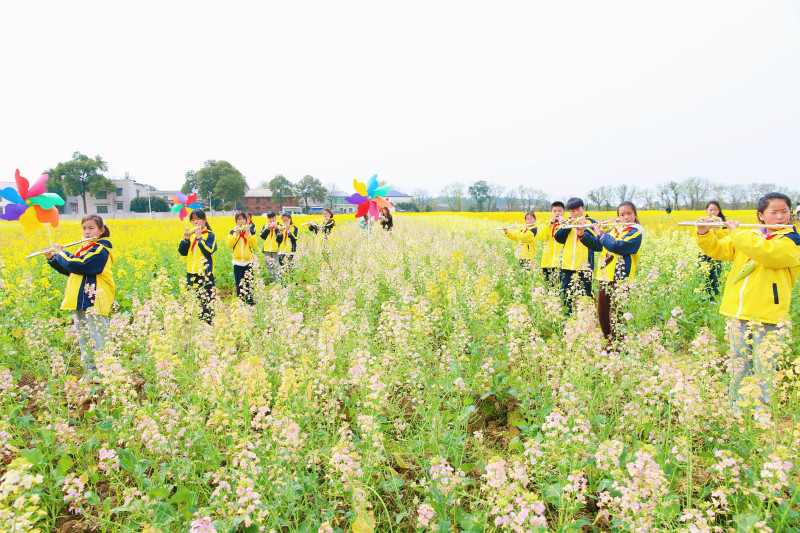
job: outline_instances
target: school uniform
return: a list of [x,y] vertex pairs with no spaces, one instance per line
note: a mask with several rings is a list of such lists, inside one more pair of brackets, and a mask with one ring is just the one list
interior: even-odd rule
[[[702,282],[707,293],[713,298],[719,296],[719,283],[722,273],[722,262],[714,259],[704,254],[700,254],[700,264],[703,271],[703,277]],[[721,227],[710,230],[715,233],[718,239],[724,238],[730,234],[728,227]]]
[[599,283],[598,302],[598,316],[601,328],[606,339],[612,340],[617,337],[615,325],[617,320],[613,297],[615,288],[617,283],[634,275],[639,261],[639,251],[643,237],[643,228],[636,223],[629,226],[615,227],[610,231],[596,237],[592,234],[585,236],[586,240],[596,240],[605,250],[598,276]]
[[535,243],[538,230],[534,225],[530,225],[520,230],[514,229],[510,229],[504,234],[510,239],[519,243],[515,251],[515,256],[518,260],[521,266],[526,270],[530,270],[532,264],[534,259],[536,247]]
[[739,390],[742,380],[749,375],[755,375],[761,391],[759,399],[763,405],[769,405],[770,401],[775,362],[768,349],[761,353],[758,348],[767,333],[776,329],[777,323],[789,316],[792,290],[800,272],[800,235],[795,228],[784,228],[768,235],[764,228],[740,229],[721,239],[713,230],[696,237],[701,251],[713,259],[732,261],[732,267],[727,279],[719,312],[738,321],[738,326],[731,339],[732,349],[735,355],[734,372],[729,391],[732,404],[742,400]]
[[187,286],[191,289],[196,290],[201,309],[201,317],[210,324],[213,317],[212,301],[215,283],[213,271],[213,255],[217,250],[217,245],[214,233],[203,228],[199,240],[193,230],[190,234],[189,239],[184,239],[179,242],[178,253],[186,258]]
[[279,262],[280,266],[289,266],[293,259],[294,254],[296,251],[296,246],[298,235],[298,227],[292,224],[290,226],[282,228],[282,230],[277,234],[276,238],[278,245]]
[[[101,238],[82,247],[74,254],[64,250],[55,253],[48,263],[54,270],[68,277],[64,298],[61,305],[61,310],[72,310],[77,331],[82,364],[90,371],[96,371],[93,352],[104,347],[104,337],[108,324],[108,318],[115,296],[115,285],[111,269],[114,262],[113,246],[108,238]],[[96,313],[86,313],[91,307]]]
[[284,228],[279,221],[274,228],[271,228],[269,223],[265,224],[262,228],[260,235],[261,239],[264,240],[263,249],[265,260],[265,266],[268,273],[273,280],[280,281],[280,275],[278,271],[279,264],[277,235]]
[[320,225],[314,224],[309,224],[308,226],[310,231],[314,233],[321,233],[324,235],[329,235],[335,226],[335,222],[333,218],[325,219]]
[[[602,246],[597,240],[597,236],[591,227],[584,228],[584,237],[578,237],[577,228],[569,228],[565,229],[562,224],[556,231],[554,235],[555,240],[563,245],[561,265],[561,287],[562,297],[568,306],[568,314],[570,314],[574,297],[582,294],[593,297],[592,283],[595,260],[595,252],[602,252]],[[585,215],[588,224],[597,222]]]
[[555,234],[560,225],[559,221],[552,224],[545,224],[539,227],[536,236],[537,241],[546,243],[542,252],[540,266],[546,280],[553,285],[560,284],[560,273],[563,248],[563,244],[558,242],[555,238]]
[[251,283],[252,279],[252,268],[253,250],[257,245],[256,238],[250,227],[242,231],[231,231],[226,240],[226,245],[232,252],[232,259],[237,295],[242,301],[251,305],[254,303]]

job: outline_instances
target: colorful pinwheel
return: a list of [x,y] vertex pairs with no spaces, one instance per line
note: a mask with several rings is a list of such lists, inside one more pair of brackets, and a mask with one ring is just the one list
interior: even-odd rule
[[383,197],[392,189],[389,185],[378,187],[377,175],[373,175],[368,181],[366,185],[354,179],[354,186],[356,193],[346,198],[348,202],[358,206],[355,217],[360,218],[367,214],[375,220],[379,219],[379,211],[384,207],[393,208],[392,204]]
[[46,182],[49,178],[48,174],[41,175],[32,186],[26,178],[22,177],[18,168],[15,174],[17,189],[9,187],[0,190],[0,196],[13,203],[6,206],[4,213],[0,215],[0,219],[11,221],[18,220],[24,226],[26,235],[32,233],[43,223],[48,223],[55,227],[59,225],[59,214],[56,205],[64,205],[65,201],[58,194],[46,192]]
[[186,216],[190,215],[193,210],[196,209],[202,208],[202,205],[196,201],[197,193],[193,193],[187,197],[187,196],[179,192],[177,195],[172,197],[174,204],[170,212],[178,212],[180,220],[183,221]]

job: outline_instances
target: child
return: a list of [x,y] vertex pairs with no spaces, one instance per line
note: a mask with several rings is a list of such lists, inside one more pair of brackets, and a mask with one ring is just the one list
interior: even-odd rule
[[[731,235],[721,238],[708,226],[697,226],[697,241],[702,252],[714,259],[732,261],[731,271],[727,279],[719,312],[738,321],[732,331],[731,344],[733,355],[732,376],[729,393],[732,405],[742,401],[740,388],[745,377],[753,376],[760,390],[758,399],[762,405],[769,406],[775,362],[768,350],[758,350],[768,332],[775,330],[778,323],[789,316],[792,288],[800,273],[800,236],[795,228],[766,227],[738,230],[739,221],[729,221],[725,224],[731,230]],[[791,224],[791,200],[784,194],[772,192],[760,198],[757,203],[757,215],[760,222],[767,225],[780,224]],[[710,217],[703,217],[698,222],[708,222]]]
[[616,340],[618,336],[616,330],[617,316],[614,303],[614,293],[617,283],[634,275],[638,264],[639,257],[638,253],[640,248],[643,236],[643,228],[640,226],[637,209],[631,201],[624,201],[617,207],[617,215],[619,222],[625,223],[625,226],[616,226],[608,232],[604,233],[598,223],[593,224],[592,228],[597,237],[588,232],[584,234],[584,240],[596,240],[607,252],[601,263],[601,270],[599,275],[598,310],[598,316],[601,328],[605,337],[609,341]]
[[186,257],[187,285],[190,289],[196,290],[201,309],[201,318],[210,325],[213,318],[213,291],[215,284],[213,269],[213,255],[217,249],[215,237],[207,220],[205,212],[201,209],[196,209],[189,215],[193,228],[185,230],[183,238],[179,243],[178,254]]
[[381,211],[381,215],[379,221],[383,229],[387,231],[391,231],[393,227],[393,218],[390,212],[388,207],[384,206]]
[[273,281],[280,281],[278,270],[279,263],[277,235],[283,228],[277,220],[276,213],[271,211],[267,213],[268,222],[262,228],[260,236],[264,241],[263,250],[265,258],[265,264],[266,270]]
[[555,286],[560,283],[560,267],[563,245],[555,240],[555,234],[564,217],[565,209],[565,204],[560,201],[556,201],[551,204],[551,218],[546,225],[538,229],[537,236],[537,240],[541,242],[547,242],[542,254],[541,261],[541,268],[546,281],[551,285]]
[[[103,348],[105,332],[108,326],[108,317],[115,295],[115,285],[111,271],[114,261],[109,229],[99,215],[90,215],[83,218],[81,222],[83,237],[92,241],[86,243],[74,255],[66,251],[59,245],[55,245],[45,253],[49,265],[58,272],[68,276],[64,299],[61,305],[61,310],[72,310],[77,331],[82,364],[86,371],[82,381],[97,380],[93,375],[97,373],[93,352]],[[86,313],[91,308],[97,313]]]
[[[704,285],[706,293],[714,300],[719,294],[719,279],[722,273],[722,265],[721,261],[715,260],[706,255],[700,254],[700,263],[703,273],[702,284]],[[706,206],[707,220],[715,222],[726,221],[726,217],[723,213],[719,203],[716,201],[709,201]],[[716,234],[718,239],[720,239],[728,235],[729,231],[727,227],[715,227],[712,231]]]
[[535,227],[536,219],[534,212],[529,212],[525,214],[525,222],[526,226],[521,230],[504,228],[505,235],[510,239],[520,243],[515,252],[515,255],[519,261],[520,265],[524,270],[530,272],[535,253],[535,241],[537,233],[537,228]]
[[279,246],[279,263],[282,268],[288,269],[293,259],[293,256],[296,251],[296,245],[298,233],[298,228],[293,225],[291,213],[285,212],[281,215],[283,227],[278,233],[276,239]]
[[324,208],[322,212],[323,216],[323,222],[319,226],[313,223],[308,225],[310,231],[314,233],[321,232],[324,236],[330,234],[332,230],[335,226],[335,222],[333,218],[333,213],[329,208]]
[[366,214],[361,218],[359,220],[359,227],[365,232],[370,231],[371,221],[368,214]]
[[227,247],[232,250],[233,260],[233,267],[237,296],[244,302],[250,305],[254,305],[252,287],[251,282],[253,278],[252,269],[252,251],[257,245],[256,238],[248,221],[247,213],[239,211],[235,214],[235,221],[237,225],[229,234],[226,241]]
[[[598,242],[593,228],[564,228],[565,225],[572,225],[595,224],[597,221],[588,217],[585,211],[584,202],[579,198],[572,198],[567,201],[566,206],[570,213],[570,220],[562,224],[555,233],[554,237],[556,241],[564,245],[562,254],[561,271],[562,298],[568,307],[567,313],[570,315],[576,296],[582,294],[593,298],[592,279],[594,268],[594,252],[602,250],[602,246]],[[585,238],[587,234],[596,239]]]

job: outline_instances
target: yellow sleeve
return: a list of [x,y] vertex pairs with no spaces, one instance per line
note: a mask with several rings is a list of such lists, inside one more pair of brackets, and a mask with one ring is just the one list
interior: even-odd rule
[[234,248],[238,238],[238,234],[236,233],[231,233],[227,236],[226,241],[226,245],[229,249],[233,249]]
[[542,242],[546,242],[550,236],[552,227],[547,224],[541,226],[537,226],[537,231],[536,240]]
[[514,241],[520,241],[519,231],[514,229],[509,229],[505,234],[505,236]]
[[529,231],[525,232],[520,232],[518,238],[519,242],[526,244],[533,244],[536,240],[536,236],[533,231]]
[[254,234],[249,234],[247,238],[247,246],[250,248],[254,248],[257,246],[257,242],[256,235]]
[[712,230],[703,235],[696,234],[697,243],[700,249],[704,254],[714,259],[732,261],[734,257],[735,247],[733,242],[730,236],[720,239],[716,235]]
[[775,269],[790,268],[800,266],[800,245],[791,238],[787,236],[769,240],[751,231],[736,231],[730,237],[736,249],[755,261],[760,263],[767,267]]

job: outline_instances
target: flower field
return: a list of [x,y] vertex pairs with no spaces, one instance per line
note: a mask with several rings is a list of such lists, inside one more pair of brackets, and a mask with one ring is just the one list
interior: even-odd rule
[[[286,285],[266,284],[259,264],[253,308],[234,299],[231,255],[222,242],[214,260],[219,297],[213,327],[205,324],[184,288],[185,270],[176,250],[184,227],[179,220],[110,222],[118,307],[111,317],[106,348],[98,360],[100,384],[78,382],[82,370],[70,313],[58,310],[66,281],[40,258],[23,257],[46,244],[44,228],[28,238],[12,223],[0,228],[0,531],[231,532],[325,532],[732,531],[788,531],[800,529],[800,425],[800,337],[795,326],[785,325],[771,346],[778,359],[772,410],[735,412],[728,403],[726,322],[703,291],[692,229],[675,227],[674,220],[695,220],[701,212],[641,213],[646,232],[638,272],[625,289],[623,336],[619,350],[605,351],[593,302],[585,299],[568,319],[556,289],[547,287],[538,268],[531,277],[520,272],[511,241],[492,228],[507,222],[521,223],[521,214],[397,214],[393,234],[375,230],[368,239],[351,217],[337,216],[338,226],[328,241],[302,229],[295,266]],[[80,239],[79,223],[65,222],[52,232],[57,243]],[[219,239],[233,227],[233,220],[209,219]],[[728,213],[728,217],[753,222],[755,213]],[[793,306],[792,323],[800,324],[800,305]],[[599,220],[613,213],[591,213]]]

